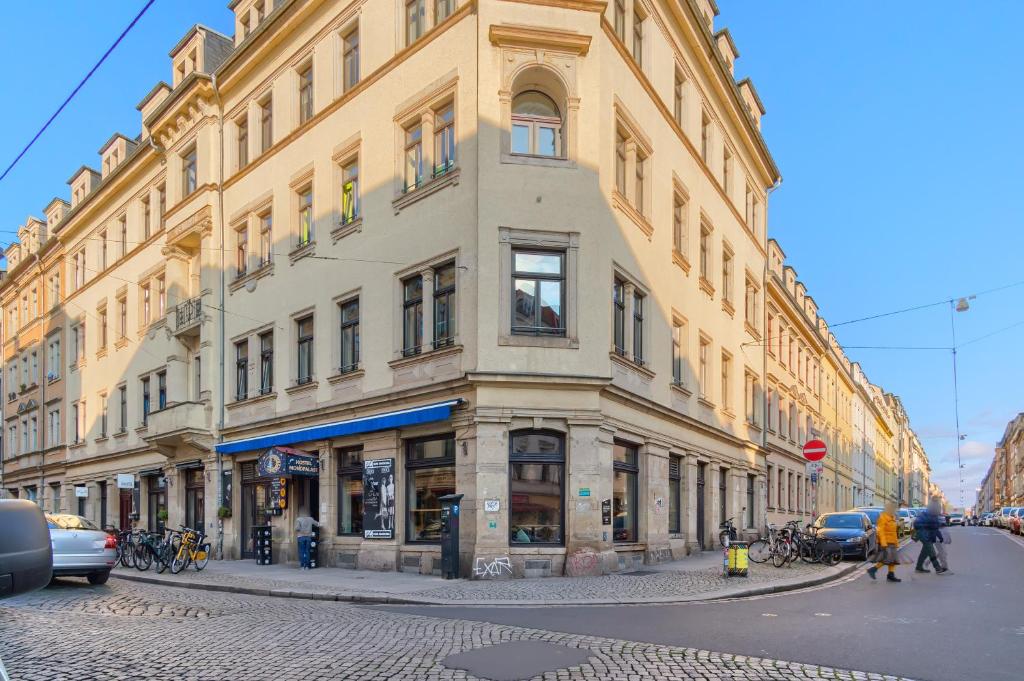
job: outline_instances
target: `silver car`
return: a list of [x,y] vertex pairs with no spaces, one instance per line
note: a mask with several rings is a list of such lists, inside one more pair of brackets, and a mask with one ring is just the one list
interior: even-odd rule
[[90,584],[99,585],[107,581],[116,559],[116,539],[102,530],[88,519],[75,515],[46,513],[45,517],[49,528],[53,555],[53,576],[86,576]]

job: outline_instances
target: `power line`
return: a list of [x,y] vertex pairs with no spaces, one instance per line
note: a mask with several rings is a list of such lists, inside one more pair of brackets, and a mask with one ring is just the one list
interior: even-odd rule
[[0,176],[1,182],[45,131],[81,89],[146,12],[155,0],[148,0],[144,6],[108,49],[104,53],[99,60],[89,71],[40,129]]

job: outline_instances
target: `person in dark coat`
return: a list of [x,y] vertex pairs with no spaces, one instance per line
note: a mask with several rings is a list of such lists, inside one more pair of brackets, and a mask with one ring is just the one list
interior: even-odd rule
[[939,530],[943,523],[941,516],[941,502],[936,498],[932,498],[929,502],[927,509],[916,517],[914,524],[914,531],[917,539],[922,545],[916,564],[915,572],[922,573],[931,572],[924,567],[925,560],[929,559],[934,567],[936,574],[942,574],[945,570],[938,561],[936,553],[935,544],[939,539]]

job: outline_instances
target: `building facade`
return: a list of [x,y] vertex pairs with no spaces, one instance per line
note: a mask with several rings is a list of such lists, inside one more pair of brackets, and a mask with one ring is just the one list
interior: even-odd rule
[[[819,504],[798,453],[812,433],[840,443],[824,500],[841,509],[854,502],[850,403],[859,388],[847,359],[766,230],[768,193],[780,177],[758,129],[764,109],[750,81],[734,79],[735,46],[710,0],[376,2],[236,0],[234,37],[197,25],[170,51],[170,82],[160,82],[140,101],[141,133],[112,136],[100,151],[100,171],[83,166],[70,180],[70,204],[57,201],[8,251],[8,276],[0,283],[8,402],[4,420],[20,447],[4,452],[2,489],[34,498],[51,488],[54,509],[73,510],[105,524],[203,527],[224,559],[254,557],[253,527],[271,525],[276,560],[295,560],[294,518],[309,514],[321,523],[320,557],[327,566],[438,572],[442,495],[461,493],[462,573],[487,575],[496,563],[515,576],[614,571],[714,547],[720,522],[732,519],[743,534],[754,535],[769,519],[808,518]],[[18,372],[54,336],[64,342],[52,381],[32,384]],[[53,404],[59,411],[54,438],[23,443],[26,417]],[[46,316],[21,310],[57,276]]]

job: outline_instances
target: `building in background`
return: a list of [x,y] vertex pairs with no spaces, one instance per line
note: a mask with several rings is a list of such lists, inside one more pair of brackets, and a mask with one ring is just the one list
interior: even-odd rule
[[[326,565],[429,573],[439,571],[440,496],[460,492],[463,572],[504,557],[516,576],[561,574],[578,551],[594,557],[576,564],[604,573],[714,547],[720,522],[731,519],[748,536],[767,522],[896,497],[896,428],[878,389],[847,359],[777,244],[766,237],[767,193],[780,177],[759,130],[763,108],[751,82],[734,78],[735,47],[727,29],[715,29],[715,3],[421,1],[385,3],[236,0],[234,37],[196,25],[170,50],[170,82],[159,81],[139,102],[140,133],[112,135],[100,150],[100,171],[83,166],[70,179],[70,204],[58,200],[8,248],[8,276],[0,282],[4,324],[5,425],[16,446],[5,450],[0,487],[120,527],[202,526],[226,558],[253,557],[253,528],[270,524],[277,560],[294,560],[293,519],[306,512],[322,522],[321,560]],[[799,450],[812,435],[824,437],[833,450],[817,489],[810,484]],[[61,338],[52,381],[23,380],[51,338]],[[59,412],[52,439],[31,440],[31,415],[52,407]],[[46,314],[27,306],[50,285]]]

